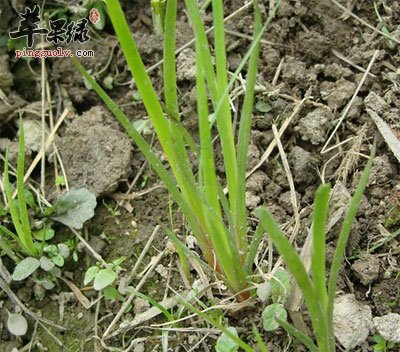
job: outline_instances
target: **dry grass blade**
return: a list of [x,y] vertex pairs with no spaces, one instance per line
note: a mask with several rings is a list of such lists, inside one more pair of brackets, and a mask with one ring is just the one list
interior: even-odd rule
[[334,149],[338,146],[336,145],[329,148],[328,147],[332,139],[336,133],[342,123],[346,117],[359,92],[365,81],[372,67],[378,56],[379,52],[379,50],[375,50],[375,51],[364,74],[357,87],[349,103],[348,103],[343,111],[341,116],[336,126],[323,147],[321,151],[321,155],[322,154]]
[[[354,18],[358,21],[365,26],[378,33],[384,36],[385,37],[387,37],[387,33],[385,33],[382,31],[376,28],[350,11],[345,7],[335,0],[331,0],[333,3],[345,12],[345,16],[349,15]],[[394,41],[399,44],[400,44],[400,40],[399,40],[395,38],[390,38]]]
[[379,117],[377,113],[372,110],[368,109],[367,108],[367,112],[376,125],[381,134],[388,146],[390,148],[397,159],[400,163],[400,143],[398,138],[393,132],[389,125],[381,118]]
[[348,176],[356,167],[360,157],[360,152],[364,138],[366,137],[367,125],[363,125],[359,130],[356,137],[352,140],[352,144],[349,151],[346,152],[340,165],[335,173],[335,177],[343,182],[343,184],[346,184]]
[[[309,98],[305,98],[298,102],[297,103],[292,113],[283,123],[279,130],[278,136],[281,138],[283,134],[295,116],[297,116],[301,110],[301,109],[304,104],[308,99]],[[260,160],[250,171],[246,173],[246,178],[247,178],[262,166],[263,164],[269,157],[276,145],[276,140],[274,139],[263,154]]]
[[32,318],[36,321],[38,321],[44,324],[46,324],[56,328],[60,330],[67,330],[66,328],[55,323],[48,319],[39,316],[30,310],[24,305],[7,284],[0,276],[0,287],[8,296],[14,303],[20,307],[23,312]]

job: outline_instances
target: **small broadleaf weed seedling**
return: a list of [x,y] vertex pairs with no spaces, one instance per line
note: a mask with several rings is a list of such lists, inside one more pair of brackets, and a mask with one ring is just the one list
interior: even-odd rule
[[373,336],[374,342],[375,340],[375,345],[373,345],[374,352],[386,352],[395,347],[395,343],[386,341],[383,337],[377,334]]
[[101,263],[99,262],[94,266],[88,268],[85,274],[84,281],[84,285],[87,285],[93,281],[93,288],[98,291],[108,288],[106,292],[107,295],[114,299],[115,299],[119,296],[115,294],[115,291],[111,289],[111,286],[115,281],[122,270],[121,265],[126,258],[125,257],[121,257],[109,263]]
[[[156,13],[157,21],[162,27],[164,36],[164,102],[159,99],[148,75],[118,0],[105,0],[107,10],[136,85],[172,171],[173,178],[146,141],[134,127],[126,116],[75,58],[71,58],[85,79],[104,101],[142,152],[166,186],[171,196],[183,213],[191,230],[196,237],[204,258],[208,265],[219,274],[231,291],[238,294],[239,299],[249,298],[248,278],[251,273],[253,262],[251,247],[247,241],[248,230],[245,197],[247,157],[261,37],[277,11],[280,1],[275,2],[275,7],[263,26],[257,1],[253,1],[254,5],[254,38],[249,50],[230,81],[228,79],[225,45],[223,0],[212,0],[214,35],[214,64],[201,13],[196,0],[185,0],[186,9],[194,32],[196,55],[196,80],[197,106],[200,147],[196,146],[188,131],[183,126],[179,109],[175,61],[175,30],[177,7],[177,0],[153,1],[153,6],[157,5],[157,11],[162,11],[163,15]],[[240,72],[248,62],[247,80],[237,139],[234,131],[229,99],[229,93]],[[228,197],[223,192],[224,185],[217,178],[212,134],[214,130],[214,124],[219,135],[223,156]],[[196,176],[191,166],[188,147],[198,159],[199,171]],[[177,247],[183,245],[171,231],[170,237]]]
[[[215,348],[216,352],[234,352],[238,351],[239,347],[240,346],[225,333],[222,333],[218,339]],[[238,334],[236,328],[232,327],[227,327],[227,330],[232,334],[238,337]]]
[[257,289],[257,294],[261,301],[265,302],[271,300],[273,304],[269,304],[264,310],[262,314],[262,318],[264,330],[269,331],[275,330],[279,327],[279,323],[275,319],[275,317],[285,321],[287,320],[287,313],[284,307],[285,302],[286,302],[290,292],[291,286],[289,273],[284,269],[280,267],[275,272],[268,282],[260,284]]
[[[24,186],[24,153],[25,145],[23,124],[21,119],[19,127],[19,142],[16,177],[16,196],[14,200],[12,186],[10,181],[9,162],[9,154],[7,149],[4,166],[4,187],[5,197],[8,204],[8,212],[6,206],[3,216],[10,214],[11,220],[15,233],[4,225],[0,225],[0,248],[4,254],[9,256],[16,264],[11,278],[15,281],[21,281],[34,274],[34,281],[47,289],[53,289],[55,279],[61,276],[61,269],[65,264],[65,260],[70,257],[71,250],[74,261],[78,261],[75,242],[69,239],[66,243],[49,243],[54,240],[55,232],[52,228],[53,220],[78,228],[82,227],[84,221],[93,216],[96,203],[95,196],[85,189],[73,190],[61,195],[53,207],[43,209],[36,204],[33,195]],[[30,218],[30,212],[41,219],[32,222]],[[33,223],[39,228],[34,230]],[[36,273],[40,269],[41,273]]]
[[356,214],[363,194],[366,187],[375,152],[375,143],[369,160],[361,176],[359,183],[350,203],[347,213],[342,225],[332,262],[328,284],[326,282],[326,264],[325,231],[327,219],[329,197],[331,188],[329,184],[321,185],[316,193],[314,205],[313,224],[313,240],[311,264],[312,276],[309,276],[305,267],[295,249],[281,230],[269,211],[264,208],[257,209],[257,214],[260,220],[261,225],[266,231],[294,277],[303,294],[306,303],[313,328],[316,346],[312,339],[277,315],[275,317],[276,322],[292,335],[300,340],[311,352],[335,352],[335,342],[333,322],[333,311],[336,287],[340,269],[344,259],[345,249]]

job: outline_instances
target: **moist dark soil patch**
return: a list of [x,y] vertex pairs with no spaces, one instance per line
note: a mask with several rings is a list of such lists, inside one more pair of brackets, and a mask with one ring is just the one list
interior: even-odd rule
[[[301,249],[311,227],[314,192],[323,180],[336,185],[329,215],[332,225],[328,232],[327,260],[330,264],[346,206],[356,187],[373,139],[377,135],[377,155],[365,194],[354,224],[338,286],[339,293],[353,293],[357,301],[370,307],[374,317],[400,312],[399,239],[384,242],[385,236],[397,230],[400,220],[389,216],[400,203],[399,164],[365,109],[372,109],[400,136],[399,46],[344,12],[331,1],[285,1],[262,40],[249,155],[249,170],[256,166],[273,139],[272,125],[282,126],[303,98],[308,98],[288,126],[281,139],[292,173],[300,215],[300,227],[294,243]],[[47,79],[53,103],[52,111],[57,121],[65,107],[71,111],[57,133],[56,141],[72,187],[88,186],[98,197],[97,215],[86,224],[82,234],[90,244],[107,262],[125,256],[123,278],[131,271],[156,226],[172,227],[195,251],[199,251],[182,218],[155,174],[95,93],[87,88],[69,58],[46,59]],[[22,284],[10,284],[13,291],[29,309],[68,328],[63,333],[49,326],[54,338],[41,326],[30,320],[28,334],[17,339],[6,330],[7,315],[5,308],[14,311],[14,304],[4,292],[0,292],[0,352],[23,348],[32,340],[32,351],[100,351],[112,346],[117,351],[127,350],[140,351],[161,351],[161,333],[159,324],[167,322],[161,314],[101,343],[93,335],[101,336],[122,306],[123,300],[110,301],[102,299],[88,310],[84,309],[68,286],[62,280],[40,301],[35,298],[34,282],[28,279]],[[40,122],[41,108],[40,61],[15,60],[13,51],[0,46],[0,88],[5,97],[0,100],[0,148],[2,155],[9,143],[11,163],[16,161],[18,108],[24,112],[24,119]],[[101,31],[92,32],[92,38],[83,48],[94,51],[95,58],[85,58],[81,62],[98,80],[133,122],[146,122],[147,114],[141,102],[110,24]],[[294,216],[288,179],[276,148],[271,155],[248,179],[246,199],[250,218],[255,207],[266,205],[290,235],[293,228]],[[164,250],[164,255],[140,291],[158,301],[175,295],[171,289],[184,293],[199,278],[198,271],[191,267],[191,277],[185,280],[178,259],[162,229],[151,246],[133,280],[134,285],[140,283],[142,270]],[[226,324],[237,328],[241,337],[255,347],[251,329],[252,323],[258,327],[270,351],[306,351],[283,331],[262,332],[261,314],[265,305],[255,298],[250,305],[235,312],[222,308],[214,314],[224,317]],[[162,59],[162,41],[153,30],[149,1],[122,1],[127,19],[147,68],[157,64]],[[179,100],[183,123],[197,141],[197,125],[194,50],[189,47],[176,56]],[[211,351],[220,333],[197,317],[180,323],[181,330],[168,333],[170,350]],[[226,23],[228,63],[231,73],[236,69],[248,49],[253,31],[253,16],[250,6]],[[399,40],[400,4],[396,1],[376,1],[384,22],[378,23],[373,2],[339,2],[354,14],[381,30],[386,26],[393,37]],[[72,282],[93,302],[98,298],[97,292],[83,285],[84,271],[96,261],[82,245],[78,262],[68,265],[64,276]],[[321,152],[362,78],[375,50],[379,50],[377,58],[357,97],[329,146],[350,140],[326,153]],[[6,2],[0,12],[0,29],[5,35],[19,24],[18,11],[33,4],[29,1],[18,1],[12,6]],[[184,11],[180,8],[177,23],[177,48],[190,41],[193,36]],[[128,324],[140,313],[150,308],[146,301],[136,299],[129,307],[115,328]],[[47,158],[46,191],[49,200],[53,201],[61,191],[54,186],[54,155]],[[213,296],[206,294],[201,298],[207,306],[216,305],[230,293],[219,285],[212,287]],[[162,96],[162,71],[159,67],[149,72],[155,86]],[[353,351],[373,351],[373,328],[368,338]],[[225,17],[239,9],[243,1],[225,1]],[[224,175],[220,146],[216,143],[217,169],[223,181]],[[145,136],[163,160],[163,154],[151,130]],[[241,106],[243,95],[238,84],[234,87],[239,93],[231,99],[234,106]],[[26,157],[28,166],[37,153],[32,144],[27,145]],[[257,263],[264,273],[268,272],[268,255]],[[212,13],[208,9],[204,15],[206,26],[212,25]],[[264,17],[268,10],[269,1],[260,1]],[[32,174],[32,180],[40,181],[40,166]],[[212,273],[206,271],[205,276],[211,284],[216,280]],[[74,238],[74,234],[62,229],[63,236]],[[12,263],[4,259],[5,266],[12,272]],[[112,89],[106,84],[108,76],[112,78]],[[31,131],[25,131],[34,140],[38,137]],[[68,15],[72,15],[74,4],[70,4]],[[267,249],[266,240],[260,253]]]

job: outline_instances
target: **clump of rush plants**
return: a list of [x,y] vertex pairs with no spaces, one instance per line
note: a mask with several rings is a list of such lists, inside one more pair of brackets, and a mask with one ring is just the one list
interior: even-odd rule
[[[299,256],[267,209],[261,208],[256,211],[260,222],[251,241],[247,239],[249,227],[247,223],[245,197],[247,157],[259,54],[260,40],[279,5],[279,0],[263,26],[258,5],[254,0],[254,38],[249,50],[230,81],[228,77],[225,47],[223,0],[211,0],[213,14],[214,48],[212,56],[197,0],[185,0],[186,9],[194,32],[196,55],[196,84],[199,143],[197,146],[181,121],[176,80],[175,55],[175,26],[178,0],[168,0],[160,23],[164,38],[164,57],[163,64],[164,88],[163,101],[159,98],[151,82],[118,1],[105,0],[107,10],[136,85],[172,171],[172,176],[126,116],[77,60],[73,59],[75,65],[116,117],[157,173],[184,215],[191,230],[197,239],[204,259],[219,275],[241,301],[250,297],[250,279],[254,258],[263,233],[267,232],[303,293],[313,328],[314,339],[287,323],[283,306],[289,286],[277,287],[273,301],[273,307],[263,313],[264,329],[270,331],[279,325],[303,343],[310,351],[335,352],[335,343],[333,327],[333,307],[339,270],[344,258],[344,251],[361,198],[366,186],[372,163],[375,147],[360,180],[342,227],[333,260],[328,283],[326,283],[325,230],[330,189],[330,185],[322,185],[316,193],[314,210],[313,233],[312,275],[308,274]],[[217,351],[231,350],[235,351],[240,347],[247,351],[255,350],[239,338],[235,330],[183,300],[182,305],[220,329],[223,333],[217,343]],[[229,100],[229,92],[239,73],[247,64],[246,85],[237,136],[234,132]],[[222,151],[225,170],[224,182],[220,181],[216,173],[213,134],[217,132]],[[192,255],[173,233],[169,232],[183,263],[185,255]],[[257,329],[253,325],[253,334],[260,350],[268,351]],[[194,173],[189,157],[192,153],[198,160],[198,174]],[[288,281],[286,271],[275,277],[279,282]],[[226,185],[227,197],[223,190]]]
[[[192,137],[182,124],[178,100],[175,60],[175,29],[177,9],[177,0],[167,0],[161,22],[164,35],[164,59],[163,64],[164,86],[164,100],[159,99],[148,75],[119,3],[115,0],[105,0],[107,10],[136,85],[172,171],[171,175],[127,117],[80,64],[77,60],[73,59],[77,68],[110,109],[145,156],[166,186],[171,196],[182,212],[201,249],[203,257],[210,267],[216,271],[233,293],[237,294],[239,299],[243,300],[249,297],[249,285],[248,278],[251,274],[255,253],[263,232],[257,231],[250,244],[247,239],[248,229],[245,196],[247,156],[261,38],[281,2],[277,1],[270,16],[263,26],[257,1],[253,1],[254,7],[254,37],[249,50],[229,83],[225,47],[223,0],[211,0],[213,16],[214,34],[214,58],[212,56],[200,10],[196,0],[185,0],[185,6],[194,32],[196,55],[196,85],[199,138],[199,145],[195,144]],[[234,134],[229,98],[229,92],[240,72],[247,65],[246,86],[241,113],[238,134]],[[220,183],[216,171],[213,138],[214,133],[218,133],[219,141],[221,145],[225,170],[225,183]],[[171,232],[170,235],[182,257],[191,254]],[[190,153],[198,159],[199,171],[195,174],[190,162]],[[222,189],[226,186],[228,193],[227,197]]]

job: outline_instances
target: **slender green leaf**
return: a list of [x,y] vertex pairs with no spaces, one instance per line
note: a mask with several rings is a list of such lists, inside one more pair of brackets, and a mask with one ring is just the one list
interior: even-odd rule
[[208,121],[208,107],[205,82],[203,69],[200,63],[200,50],[197,44],[196,49],[196,60],[197,72],[196,81],[197,103],[197,110],[199,118],[200,144],[200,171],[204,185],[204,193],[206,201],[213,207],[218,216],[221,216],[221,212],[218,197],[218,183],[216,175],[211,134],[210,127]]
[[22,117],[20,117],[19,128],[19,144],[17,164],[17,196],[19,209],[19,213],[21,224],[25,239],[24,240],[32,252],[36,254],[36,249],[34,248],[31,231],[28,212],[27,205],[25,198],[24,181],[24,173],[25,145],[24,130],[22,121]]
[[252,330],[254,335],[256,339],[257,344],[261,352],[268,352],[268,349],[259,332],[255,324],[253,324]]
[[[129,67],[148,113],[161,144],[167,156],[185,200],[192,206],[192,211],[201,212],[199,208],[201,204],[196,197],[194,178],[190,169],[187,156],[183,151],[181,135],[175,131],[174,123],[170,124],[164,115],[162,107],[148,75],[135,42],[132,36],[120,5],[117,0],[107,0],[106,3],[113,26],[120,43]],[[85,76],[88,81],[92,84],[91,80]]]
[[[218,101],[222,98],[221,102],[221,108],[217,114],[217,120],[223,154],[225,170],[229,193],[229,198],[232,214],[235,214],[235,209],[236,203],[235,198],[236,194],[235,192],[237,180],[237,171],[236,154],[235,150],[230,108],[228,96],[222,97],[223,92],[226,86],[222,80],[217,79],[220,77],[215,77],[215,72],[213,68],[209,46],[201,16],[200,11],[195,0],[185,0],[186,5],[190,19],[192,23],[196,41],[196,50],[199,55],[199,60],[205,76],[210,92],[213,104],[215,109]],[[220,12],[221,4],[213,1],[213,6],[215,5]],[[222,40],[220,30],[218,33],[220,42]],[[218,21],[221,22],[221,12],[218,16]],[[222,78],[222,74],[219,69],[218,73]],[[217,65],[222,69],[222,64],[220,63]],[[225,50],[225,46],[223,46],[222,50]],[[219,51],[221,50],[216,48],[214,49]]]
[[197,220],[194,214],[187,203],[182,196],[174,180],[163,165],[161,161],[154,153],[144,138],[136,131],[127,117],[112,100],[107,94],[89,74],[82,66],[76,58],[71,58],[74,64],[83,76],[90,82],[94,89],[117,119],[124,128],[129,136],[136,144],[149,162],[152,167],[166,186],[169,192],[182,211],[191,228],[198,238],[200,246],[205,253],[209,245]]
[[132,293],[140,298],[145,300],[155,307],[159,309],[165,316],[171,322],[175,320],[175,317],[166,309],[158,302],[151,297],[137,291],[128,287],[127,290],[128,292]]
[[323,349],[327,347],[327,334],[326,319],[323,308],[316,295],[315,289],[300,258],[291,244],[279,227],[275,220],[267,209],[259,208],[256,211],[257,216],[259,217],[261,226],[265,229],[282,257],[303,293],[309,312],[316,338],[318,342],[318,346]]
[[[2,233],[0,233],[0,247],[4,252],[7,255],[16,263],[17,263],[20,261],[18,257],[14,252],[9,244],[9,240],[5,239]],[[4,227],[0,225],[0,232],[3,231]]]
[[248,248],[246,259],[245,266],[247,272],[250,273],[252,272],[252,265],[253,267],[255,257],[257,253],[258,247],[264,235],[264,231],[262,227],[263,226],[258,225],[255,232],[254,233],[252,240],[249,247]]
[[168,0],[167,4],[165,20],[164,43],[164,84],[164,93],[166,104],[167,114],[179,122],[179,113],[177,92],[176,79],[175,56],[175,28],[176,22],[177,0]]
[[323,350],[316,347],[312,340],[302,332],[291,325],[287,322],[278,318],[276,318],[277,322],[291,335],[296,338],[301,342],[308,348],[310,352],[322,352]]
[[313,238],[312,261],[312,272],[313,282],[317,295],[321,301],[325,310],[327,306],[327,296],[326,281],[325,277],[326,273],[326,260],[325,247],[326,245],[325,240],[326,236],[325,235],[328,210],[328,206],[330,190],[330,184],[320,186],[316,193],[314,205],[313,225]]
[[346,246],[356,214],[364,192],[367,185],[368,179],[375,155],[376,147],[376,141],[375,141],[371,151],[370,157],[361,176],[359,183],[350,203],[348,211],[342,225],[332,262],[329,279],[328,290],[327,320],[330,339],[329,343],[331,347],[335,345],[333,326],[333,311],[336,287],[337,282],[341,266],[343,262]]
[[37,255],[37,251],[32,242],[32,239],[29,239],[25,232],[20,220],[20,212],[12,196],[12,190],[11,185],[9,179],[9,152],[7,149],[6,154],[4,169],[4,186],[6,197],[8,202],[12,221],[18,236],[18,240],[20,245],[22,249],[27,255],[35,257]]
[[254,89],[256,84],[257,70],[260,48],[260,43],[256,41],[257,35],[259,35],[262,29],[261,22],[261,15],[258,6],[258,1],[253,1],[254,7],[254,36],[253,43],[256,44],[251,53],[248,72],[247,76],[246,89],[240,121],[237,150],[238,160],[237,164],[238,168],[238,179],[237,186],[235,190],[236,194],[236,217],[235,221],[238,247],[245,253],[244,251],[247,247],[247,215],[245,193],[246,195],[246,175],[248,146],[250,137],[251,122],[254,102]]

